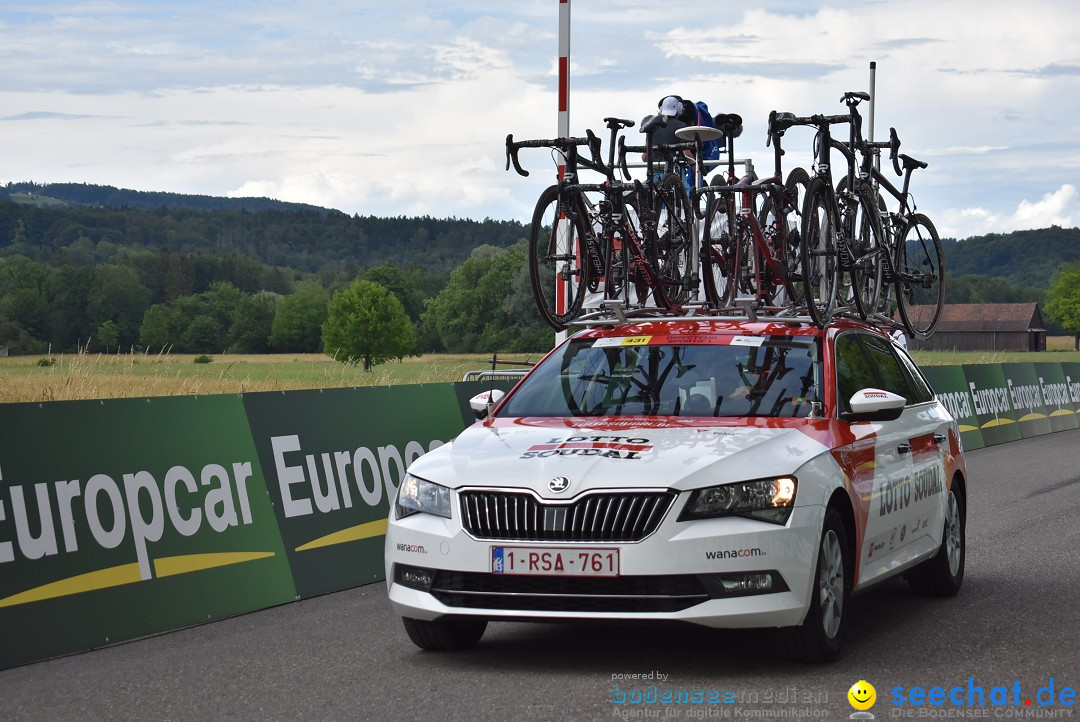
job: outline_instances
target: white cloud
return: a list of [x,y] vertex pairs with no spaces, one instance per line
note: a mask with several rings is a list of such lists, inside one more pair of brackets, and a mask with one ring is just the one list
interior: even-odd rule
[[[67,0],[0,7],[0,59],[7,80],[0,92],[3,180],[72,181],[211,195],[257,193],[375,215],[421,214],[528,219],[534,198],[552,179],[552,162],[539,150],[521,158],[534,175],[524,179],[503,170],[503,138],[550,137],[556,132],[556,4],[418,0],[398,5],[350,0],[302,3],[268,0],[255,7],[229,0],[169,4],[114,0]],[[907,153],[932,162],[912,183],[921,207],[947,235],[962,237],[1030,224],[1075,223],[1080,216],[1072,189],[1080,163],[1076,99],[1080,94],[1080,51],[1073,35],[1080,24],[1080,5],[1070,0],[899,0],[890,3],[842,0],[763,0],[750,9],[717,9],[713,0],[658,4],[651,0],[624,0],[615,13],[607,4],[574,3],[571,57],[571,131],[577,135],[612,115],[638,120],[669,92],[707,101],[712,111],[742,114],[745,131],[736,144],[738,156],[754,158],[760,172],[772,166],[764,126],[769,111],[841,112],[840,93],[868,86],[868,61],[878,61],[877,136],[896,126]],[[787,168],[809,164],[810,131],[792,130],[785,139]],[[1030,188],[1061,189],[1032,202]]]
[[956,237],[960,238],[991,233],[1007,233],[1012,231],[1044,228],[1054,225],[1065,227],[1075,227],[1080,219],[1080,201],[1076,186],[1067,183],[1058,189],[1045,194],[1037,201],[1021,200],[1013,212],[1001,214],[982,207],[945,210],[937,224],[939,234],[943,237]]

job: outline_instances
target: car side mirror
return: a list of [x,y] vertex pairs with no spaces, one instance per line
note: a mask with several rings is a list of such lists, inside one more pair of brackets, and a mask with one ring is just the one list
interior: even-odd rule
[[873,388],[865,388],[855,393],[848,402],[851,410],[840,413],[840,419],[849,422],[888,421],[898,419],[908,401],[903,397],[887,391]]
[[488,417],[491,412],[501,399],[505,396],[505,392],[499,389],[493,389],[478,394],[470,399],[469,405],[478,420],[481,420]]

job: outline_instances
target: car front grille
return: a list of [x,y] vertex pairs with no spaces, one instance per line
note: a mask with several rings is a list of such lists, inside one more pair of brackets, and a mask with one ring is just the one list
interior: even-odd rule
[[605,578],[544,576],[540,577],[515,576],[468,572],[437,571],[430,592],[446,606],[462,608],[535,611],[650,613],[676,612],[708,600],[710,596],[699,578],[693,575],[660,575]]
[[477,539],[512,541],[610,542],[638,542],[656,530],[676,495],[667,491],[599,493],[587,494],[570,503],[544,502],[525,492],[468,490],[461,493],[462,526]]

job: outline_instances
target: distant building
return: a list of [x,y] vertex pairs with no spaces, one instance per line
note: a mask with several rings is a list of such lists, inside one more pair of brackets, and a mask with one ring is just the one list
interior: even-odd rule
[[[1006,304],[945,304],[935,334],[925,341],[909,340],[909,347],[914,350],[1003,351],[1046,351],[1046,331],[1037,302]],[[921,318],[930,311],[931,307],[917,306],[908,310],[914,318]]]

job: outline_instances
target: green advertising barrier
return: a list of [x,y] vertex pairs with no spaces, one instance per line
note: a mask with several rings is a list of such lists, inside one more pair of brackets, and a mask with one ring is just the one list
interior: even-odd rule
[[1019,440],[1022,436],[1017,417],[1012,405],[1007,381],[1000,365],[994,364],[970,365],[965,364],[962,367],[972,399],[977,420],[984,442],[987,446]]
[[1049,420],[1052,431],[1056,432],[1080,427],[1077,417],[1076,410],[1078,406],[1070,395],[1069,385],[1061,363],[1038,362],[1033,364],[1038,380],[1045,405],[1049,413]]
[[1069,362],[1060,364],[1071,402],[1072,402],[1074,413],[1080,416],[1080,363]]
[[928,366],[921,369],[934,391],[937,398],[957,421],[964,450],[972,450],[986,447],[975,411],[974,401],[963,370],[960,366]]
[[455,437],[464,427],[457,396],[450,384],[360,388],[248,394],[243,397],[259,459],[266,472],[267,482],[298,593],[303,598],[383,580],[383,544],[389,507],[408,465],[417,457]]
[[237,396],[216,396],[0,405],[0,585],[0,668],[222,618],[295,600],[296,593],[241,399]]
[[1008,363],[1000,365],[1009,390],[1009,397],[1023,437],[1028,438],[1049,433],[1053,430],[1049,418],[1049,412],[1043,399],[1042,390],[1033,363]]

